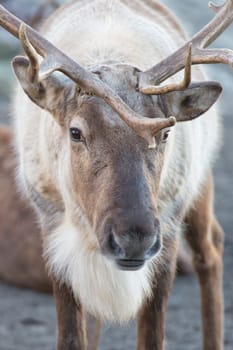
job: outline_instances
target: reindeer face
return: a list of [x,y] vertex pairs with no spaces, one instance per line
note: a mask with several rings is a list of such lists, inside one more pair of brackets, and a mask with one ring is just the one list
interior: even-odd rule
[[[114,260],[120,269],[139,269],[145,261],[155,255],[161,248],[160,224],[157,215],[157,196],[168,130],[163,130],[156,135],[156,145],[155,149],[149,149],[146,141],[139,136],[101,99],[78,92],[76,109],[69,112],[67,130],[71,152],[70,160],[71,174],[75,199],[88,219],[96,235],[101,252],[110,259]],[[147,117],[156,114],[160,118],[165,118],[156,97],[146,96],[135,92],[136,77],[135,70],[131,67],[119,65],[105,65],[94,71],[99,77],[120,95],[122,99],[138,112]]]

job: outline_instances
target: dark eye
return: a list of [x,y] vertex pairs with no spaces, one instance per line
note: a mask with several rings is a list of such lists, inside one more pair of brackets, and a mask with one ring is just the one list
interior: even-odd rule
[[166,143],[167,140],[170,132],[170,130],[166,130],[163,134],[162,141],[164,143]]
[[70,136],[72,140],[72,141],[76,142],[80,142],[84,141],[84,140],[81,130],[77,128],[70,128]]

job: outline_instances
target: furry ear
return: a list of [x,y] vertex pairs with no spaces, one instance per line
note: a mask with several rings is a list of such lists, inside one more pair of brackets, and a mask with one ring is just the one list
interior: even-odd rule
[[71,80],[64,77],[59,77],[59,73],[54,73],[47,77],[39,81],[30,77],[29,68],[29,61],[26,57],[16,56],[12,62],[12,66],[18,80],[20,84],[24,91],[33,102],[43,109],[49,111],[60,125],[64,125],[64,120],[65,104],[64,100],[67,95],[67,90],[72,88],[74,84]]
[[208,81],[206,82],[194,83],[190,85],[190,87],[183,91],[176,91],[165,94],[161,96],[162,101],[165,111],[166,115],[175,115],[177,122],[182,121],[186,121],[194,119],[198,117],[208,110],[211,106],[215,103],[222,91],[221,85],[218,82]]

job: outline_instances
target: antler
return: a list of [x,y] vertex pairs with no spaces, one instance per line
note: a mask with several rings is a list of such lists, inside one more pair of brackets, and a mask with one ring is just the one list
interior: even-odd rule
[[140,88],[140,92],[150,95],[158,95],[166,93],[173,91],[181,91],[186,89],[190,85],[191,79],[191,75],[192,55],[192,43],[190,43],[188,47],[187,56],[186,56],[184,73],[184,77],[182,81],[182,82],[175,84],[170,84],[162,86],[149,86],[142,88]]
[[[214,18],[207,25],[182,47],[171,55],[148,70],[139,74],[139,90],[143,93],[158,93],[168,92],[162,87],[157,87],[152,89],[152,85],[158,85],[170,77],[184,68],[185,62],[185,56],[191,42],[192,44],[192,53],[191,64],[199,64],[222,63],[227,64],[233,67],[233,51],[228,49],[206,49],[211,43],[215,41],[220,34],[233,22],[233,0],[228,0],[221,6],[216,5],[211,2],[209,6],[216,14]],[[168,91],[172,91],[170,87]]]
[[[126,124],[149,143],[149,148],[155,148],[155,136],[160,130],[174,125],[176,121],[174,117],[164,118],[148,118],[140,116],[127,106],[124,102],[118,95],[114,93],[112,89],[101,81],[98,77],[81,66],[52,44],[29,26],[24,23],[17,18],[0,5],[0,25],[12,34],[21,40],[22,45],[28,56],[30,63],[29,73],[31,78],[40,81],[48,76],[55,71],[60,71],[71,79],[88,92],[92,93],[101,98],[114,109]],[[39,65],[36,52],[45,59]]]

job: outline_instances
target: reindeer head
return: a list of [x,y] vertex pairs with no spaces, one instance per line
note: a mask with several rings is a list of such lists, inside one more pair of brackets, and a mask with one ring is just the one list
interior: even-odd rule
[[[72,181],[72,192],[96,233],[101,251],[116,262],[117,266],[122,269],[139,269],[145,261],[155,255],[161,248],[160,226],[157,207],[157,200],[161,173],[166,152],[166,142],[169,130],[175,123],[194,119],[207,111],[216,100],[221,92],[220,84],[213,82],[190,83],[191,64],[216,62],[218,56],[218,62],[232,63],[232,56],[226,59],[225,55],[219,55],[199,47],[206,44],[201,31],[193,40],[194,53],[192,57],[191,45],[187,44],[171,57],[175,58],[176,66],[167,64],[166,72],[160,73],[163,62],[146,72],[141,72],[137,68],[117,63],[106,63],[89,71],[80,66],[30,28],[17,22],[13,31],[20,39],[28,58],[16,57],[13,62],[14,70],[26,94],[40,107],[50,112],[61,128],[65,143],[69,145],[70,163],[70,177]],[[145,81],[159,83],[184,67],[185,62],[185,78],[181,84],[158,87],[144,86]],[[231,8],[232,13],[232,0],[220,9],[222,15]],[[40,64],[37,58],[37,51],[45,60]],[[57,69],[69,78],[54,73]],[[208,36],[208,45],[212,41]],[[216,39],[216,32],[211,38]],[[187,51],[186,60],[183,58]]]

